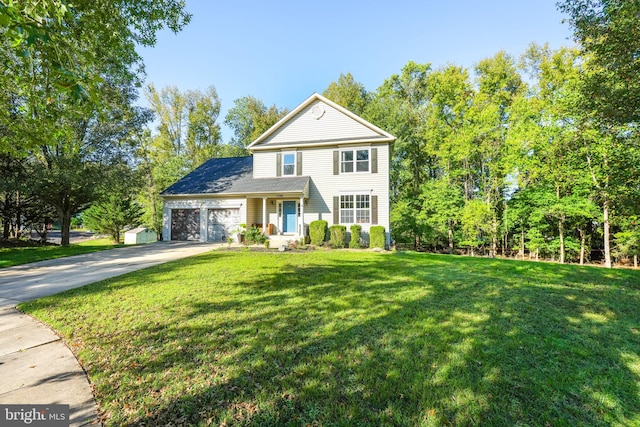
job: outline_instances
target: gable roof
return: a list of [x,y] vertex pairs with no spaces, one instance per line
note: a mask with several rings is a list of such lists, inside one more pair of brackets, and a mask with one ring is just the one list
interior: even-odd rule
[[297,107],[279,121],[254,141],[247,148],[251,151],[284,147],[303,147],[367,142],[374,143],[386,143],[395,141],[395,137],[321,95],[314,93]]
[[161,192],[161,196],[211,195],[233,195],[291,193],[308,195],[310,178],[306,176],[267,178],[253,179],[253,159],[251,155],[244,157],[222,158],[212,158],[169,187]]

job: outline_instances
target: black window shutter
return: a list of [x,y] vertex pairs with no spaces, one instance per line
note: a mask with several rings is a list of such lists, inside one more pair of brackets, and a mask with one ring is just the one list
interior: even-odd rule
[[339,201],[340,201],[338,196],[334,196],[333,199],[333,224],[339,224]]
[[371,198],[371,222],[374,226],[378,224],[378,196],[372,195]]
[[276,166],[276,176],[279,177],[281,176],[282,172],[282,153],[277,153]]
[[371,172],[374,173],[378,173],[378,163],[377,148],[371,148]]
[[335,150],[334,152],[333,150],[333,174],[335,175],[339,175],[340,162],[339,155],[339,150]]
[[302,152],[298,151],[296,154],[296,159],[297,165],[296,174],[297,176],[301,176],[302,174]]

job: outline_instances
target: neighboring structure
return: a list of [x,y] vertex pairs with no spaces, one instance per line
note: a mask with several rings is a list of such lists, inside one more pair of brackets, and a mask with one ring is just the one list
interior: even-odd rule
[[211,159],[161,193],[164,200],[163,223],[163,240],[225,241],[236,232],[241,224],[260,227],[268,234],[286,236],[293,240],[307,235],[309,223],[320,218],[330,223],[351,226],[355,222],[362,225],[363,235],[367,236],[371,225],[384,225],[389,242],[389,171],[393,136],[320,95],[315,93],[247,147],[253,156]]
[[143,227],[139,227],[126,231],[124,235],[124,244],[139,244],[156,242],[158,240],[156,232]]

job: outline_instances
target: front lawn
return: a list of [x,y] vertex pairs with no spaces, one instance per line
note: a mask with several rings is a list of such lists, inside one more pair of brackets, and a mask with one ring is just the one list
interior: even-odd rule
[[640,425],[640,274],[634,271],[410,253],[383,253],[338,251],[299,253],[216,252],[140,271],[20,306],[61,332],[88,372],[106,425],[420,425],[563,426],[586,425]]
[[107,238],[91,239],[65,247],[56,245],[4,248],[0,248],[0,268],[29,263],[39,261],[89,253],[121,246],[114,244],[112,240]]

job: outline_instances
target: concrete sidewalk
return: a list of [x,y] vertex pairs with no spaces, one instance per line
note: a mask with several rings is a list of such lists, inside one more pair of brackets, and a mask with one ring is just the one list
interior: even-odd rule
[[209,251],[221,245],[194,243],[174,243],[160,242],[146,245],[128,247],[22,265],[0,270],[0,404],[70,404],[70,426],[99,425],[97,409],[86,374],[72,353],[52,330],[29,316],[15,309],[16,304],[67,290],[136,270]]

